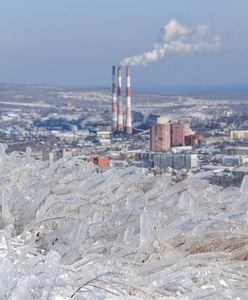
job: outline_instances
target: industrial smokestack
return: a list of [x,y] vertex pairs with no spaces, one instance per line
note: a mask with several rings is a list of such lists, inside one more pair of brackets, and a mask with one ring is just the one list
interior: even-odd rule
[[117,102],[116,85],[116,67],[114,66],[112,66],[112,129],[113,131],[117,130]]
[[122,95],[122,70],[121,66],[118,66],[118,115],[117,128],[119,131],[123,131],[123,112]]
[[220,45],[220,38],[218,35],[211,38],[208,34],[208,27],[204,24],[200,25],[195,28],[190,28],[177,22],[175,19],[171,19],[168,24],[164,25],[161,32],[159,39],[154,43],[153,47],[150,51],[144,52],[140,54],[125,58],[121,63],[121,65],[137,66],[142,65],[146,65],[165,58],[170,54],[191,54],[202,51],[208,51],[215,50],[219,49]]
[[132,120],[131,103],[131,73],[130,68],[128,65],[126,68],[126,133],[128,134],[132,134]]

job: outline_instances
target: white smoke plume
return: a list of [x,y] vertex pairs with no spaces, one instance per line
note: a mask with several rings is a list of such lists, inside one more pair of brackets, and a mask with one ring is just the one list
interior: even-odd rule
[[208,25],[200,25],[195,29],[190,28],[179,23],[175,19],[171,19],[168,24],[164,25],[161,31],[160,37],[155,43],[151,51],[144,52],[141,54],[128,57],[124,59],[121,63],[123,65],[137,66],[140,65],[146,65],[165,58],[168,54],[172,53],[185,54],[189,54],[201,51],[208,50],[217,50],[220,46],[220,36],[208,37]]

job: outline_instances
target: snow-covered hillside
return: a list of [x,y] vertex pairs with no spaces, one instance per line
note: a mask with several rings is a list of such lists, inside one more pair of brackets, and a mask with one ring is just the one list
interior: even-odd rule
[[139,299],[248,299],[248,224],[247,219],[248,197],[248,178],[244,178],[241,189],[233,188],[224,189],[210,185],[206,179],[209,174],[203,173],[191,177],[179,183],[173,183],[168,175],[151,177],[144,170],[135,168],[121,169],[111,169],[103,173],[98,173],[94,165],[75,158],[67,161],[60,160],[48,167],[46,163],[33,160],[28,150],[24,158],[15,153],[6,156],[4,145],[0,146],[0,299],[78,299],[102,299],[106,298]]

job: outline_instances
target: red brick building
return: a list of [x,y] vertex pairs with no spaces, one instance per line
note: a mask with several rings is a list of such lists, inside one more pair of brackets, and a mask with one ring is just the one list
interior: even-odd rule
[[105,156],[96,156],[94,157],[89,157],[88,156],[87,161],[91,161],[92,162],[96,165],[98,165],[101,169],[105,169],[109,167],[109,159],[110,161],[109,157]]
[[155,152],[166,151],[170,149],[171,145],[171,131],[170,124],[155,124],[150,127],[150,150]]
[[190,127],[189,123],[179,122],[174,122],[172,123],[171,124],[171,147],[184,146],[185,144],[185,136],[188,136],[190,132]]
[[187,135],[189,136],[185,136],[185,144],[186,146],[199,147],[202,140],[203,140],[203,136],[201,135]]

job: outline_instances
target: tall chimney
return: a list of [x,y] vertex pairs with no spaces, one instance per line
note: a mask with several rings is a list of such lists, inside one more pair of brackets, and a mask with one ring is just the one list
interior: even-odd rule
[[117,102],[116,85],[116,77],[115,79],[116,73],[116,67],[114,66],[112,66],[112,129],[113,131],[117,130]]
[[132,134],[132,120],[131,103],[131,73],[130,68],[128,65],[126,68],[126,133],[128,134]]
[[122,70],[121,66],[118,66],[118,115],[117,128],[119,131],[123,131],[123,112],[122,95]]

